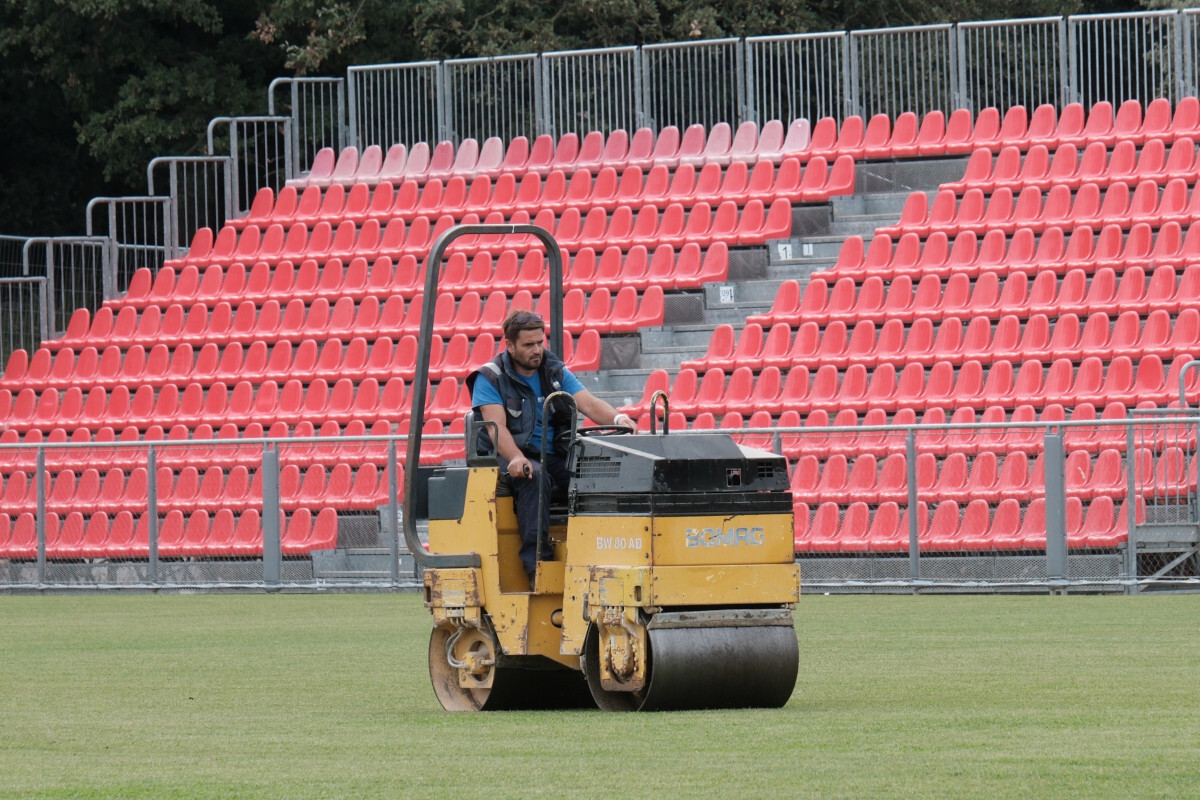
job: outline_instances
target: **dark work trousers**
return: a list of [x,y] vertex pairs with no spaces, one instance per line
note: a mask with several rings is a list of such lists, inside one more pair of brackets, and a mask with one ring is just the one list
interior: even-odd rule
[[537,540],[540,530],[542,538],[542,557],[547,558],[551,552],[547,537],[549,526],[549,509],[551,496],[564,496],[568,487],[569,475],[566,459],[548,452],[546,464],[547,476],[541,524],[538,524],[538,473],[541,467],[535,457],[529,457],[533,472],[531,478],[515,478],[508,475],[508,462],[502,458],[498,458],[502,474],[507,476],[514,498],[514,505],[522,541],[520,556],[527,574],[532,578],[535,572]]

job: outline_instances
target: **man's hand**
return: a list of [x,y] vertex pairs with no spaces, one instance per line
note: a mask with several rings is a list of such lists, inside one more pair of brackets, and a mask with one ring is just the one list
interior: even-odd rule
[[533,470],[531,462],[523,455],[519,455],[508,464],[508,474],[514,478],[531,478],[533,475]]
[[636,423],[631,417],[623,413],[617,413],[613,419],[613,425],[621,426],[625,427],[634,432],[636,432]]

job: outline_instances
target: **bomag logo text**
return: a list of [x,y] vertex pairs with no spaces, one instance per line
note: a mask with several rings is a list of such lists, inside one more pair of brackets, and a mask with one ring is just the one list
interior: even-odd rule
[[759,546],[763,545],[765,540],[763,527],[738,527],[726,529],[718,528],[685,529],[686,546],[690,548],[701,547],[720,547]]

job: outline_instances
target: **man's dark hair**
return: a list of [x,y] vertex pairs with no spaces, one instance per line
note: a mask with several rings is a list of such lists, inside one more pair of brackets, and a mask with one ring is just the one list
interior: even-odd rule
[[545,326],[543,318],[535,312],[524,310],[511,310],[502,322],[503,335],[505,339],[515,343],[520,333],[526,330],[544,330]]

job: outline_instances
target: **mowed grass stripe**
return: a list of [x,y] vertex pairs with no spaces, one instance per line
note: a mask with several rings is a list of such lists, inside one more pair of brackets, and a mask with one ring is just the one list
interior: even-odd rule
[[1200,797],[1200,696],[1192,689],[1200,662],[1197,596],[1087,597],[805,597],[797,610],[802,665],[795,695],[784,709],[627,715],[586,712],[450,714],[439,709],[428,683],[426,657],[429,619],[417,596],[407,595],[109,595],[0,598],[0,797],[449,797],[653,797]]

